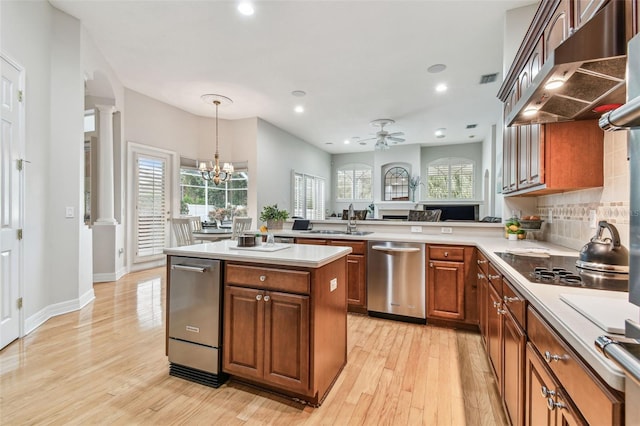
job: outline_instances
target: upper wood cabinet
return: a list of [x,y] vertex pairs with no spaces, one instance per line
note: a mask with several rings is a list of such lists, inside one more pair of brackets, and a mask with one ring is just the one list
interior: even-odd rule
[[574,6],[573,13],[574,17],[573,22],[574,29],[577,30],[593,17],[609,0],[573,0]]
[[640,0],[628,0],[625,2],[626,10],[625,8],[626,18],[626,27],[627,39],[629,39],[640,32]]
[[571,4],[570,0],[562,0],[555,11],[551,16],[549,22],[546,26],[544,32],[544,49],[545,61],[549,56],[549,54],[565,40],[569,37],[572,25],[571,16]]

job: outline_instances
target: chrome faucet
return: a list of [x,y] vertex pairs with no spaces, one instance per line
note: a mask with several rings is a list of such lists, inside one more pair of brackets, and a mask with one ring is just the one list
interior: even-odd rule
[[348,220],[346,234],[350,234],[355,231],[356,231],[356,225],[355,218],[356,220],[353,204],[349,204],[348,215]]

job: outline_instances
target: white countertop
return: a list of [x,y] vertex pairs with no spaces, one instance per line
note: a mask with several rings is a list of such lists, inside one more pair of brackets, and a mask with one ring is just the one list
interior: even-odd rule
[[353,250],[349,247],[285,244],[286,248],[275,251],[264,251],[248,249],[238,249],[236,241],[225,240],[216,242],[164,249],[164,253],[168,255],[239,261],[266,264],[317,268],[325,265],[348,254]]
[[[594,342],[597,337],[607,333],[559,298],[561,294],[579,294],[628,300],[628,293],[576,288],[536,283],[529,281],[493,252],[503,252],[510,248],[542,248],[549,249],[551,255],[578,256],[578,251],[549,243],[529,240],[509,241],[500,236],[488,237],[472,234],[434,234],[398,232],[376,232],[366,235],[328,234],[313,234],[303,231],[277,230],[273,232],[276,236],[327,239],[365,240],[376,241],[402,241],[476,246],[503,272],[505,276],[521,294],[601,377],[612,388],[623,391],[625,377],[622,370],[596,350]],[[295,266],[318,267],[349,253],[351,249],[332,246],[316,245],[293,245],[288,249],[271,253],[265,252],[251,252],[228,249],[229,240],[214,243],[165,249],[165,254],[203,257]]]

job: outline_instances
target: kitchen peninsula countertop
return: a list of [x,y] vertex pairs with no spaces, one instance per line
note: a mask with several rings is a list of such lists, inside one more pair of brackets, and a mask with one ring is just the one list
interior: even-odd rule
[[[618,299],[622,302],[628,300],[628,293],[567,287],[531,282],[501,259],[495,252],[503,252],[511,248],[527,248],[531,247],[548,249],[550,255],[578,256],[578,251],[546,242],[529,240],[509,241],[502,237],[502,224],[497,229],[494,225],[486,228],[495,236],[485,236],[486,231],[478,235],[473,232],[465,232],[464,236],[456,227],[453,234],[440,234],[440,228],[449,226],[446,222],[438,223],[436,234],[406,232],[407,222],[404,229],[397,227],[398,232],[381,232],[375,231],[366,235],[330,234],[316,234],[305,231],[279,230],[274,231],[275,236],[327,239],[363,240],[368,241],[398,241],[421,242],[429,244],[447,244],[475,246],[485,254],[489,260],[497,266],[508,280],[570,345],[608,385],[617,390],[624,391],[625,376],[621,369],[597,351],[594,345],[595,338],[607,333],[560,299],[561,294],[580,294]],[[319,245],[293,245],[288,249],[271,253],[242,251],[229,248],[230,241],[222,241],[214,243],[176,248],[165,249],[166,254],[237,260],[259,263],[317,267],[349,253],[349,248]],[[334,223],[330,228],[337,229]],[[428,231],[430,227],[422,227]],[[368,229],[363,226],[361,230]]]

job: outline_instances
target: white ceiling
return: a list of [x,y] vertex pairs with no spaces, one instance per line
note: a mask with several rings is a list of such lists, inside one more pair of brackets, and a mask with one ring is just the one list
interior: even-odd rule
[[[362,147],[358,143],[344,144],[344,140],[352,137],[369,138],[377,130],[368,123],[377,118],[391,118],[397,121],[384,129],[390,132],[404,131],[407,144],[439,145],[483,140],[500,115],[501,107],[496,95],[502,78],[503,22],[506,10],[531,4],[531,0],[327,1],[254,1],[255,14],[250,17],[239,15],[236,1],[49,0],[56,7],[80,20],[125,87],[198,115],[214,116],[214,108],[201,102],[200,95],[207,93],[221,94],[233,98],[233,105],[220,108],[220,118],[235,119],[258,116],[330,153],[372,151],[375,140]],[[481,75],[498,72],[498,82],[479,85]],[[447,70],[437,74],[427,73],[427,67],[438,63],[447,64]],[[438,128],[447,128],[446,137],[438,140],[433,133]],[[437,83],[445,83],[450,87],[446,93],[435,93]],[[303,90],[308,94],[301,99],[290,94],[295,90]],[[300,103],[306,111],[298,115],[292,108]],[[466,124],[477,124],[477,129],[465,130]]]

